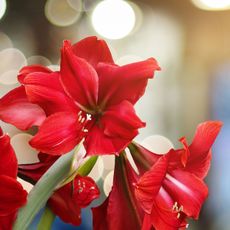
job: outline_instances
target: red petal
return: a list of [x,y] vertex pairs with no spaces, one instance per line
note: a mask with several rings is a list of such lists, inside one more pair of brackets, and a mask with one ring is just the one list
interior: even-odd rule
[[185,228],[186,224],[186,219],[185,221],[186,215],[182,212],[178,212],[173,210],[173,201],[168,194],[162,187],[159,193],[156,197],[151,214],[150,218],[154,229],[159,230],[163,229],[164,230],[176,230],[180,229]]
[[46,73],[51,73],[52,71],[46,67],[39,65],[29,65],[31,66],[26,66],[21,69],[19,73],[18,78],[19,82],[23,84],[24,80],[24,79],[28,74],[37,72]]
[[61,66],[61,80],[67,93],[75,100],[77,104],[83,108],[88,109],[94,108],[97,102],[98,92],[98,77],[96,72],[94,68],[87,62],[83,59],[78,57],[73,53],[71,45],[69,41],[65,41],[62,49]]
[[163,184],[168,193],[169,193],[180,206],[183,206],[183,211],[187,216],[192,217],[196,219],[198,218],[200,210],[204,202],[208,195],[208,189],[204,182],[193,174],[191,173],[180,170],[175,170],[169,173],[171,175],[167,174],[166,179]]
[[3,230],[11,230],[13,229],[13,225],[16,218],[16,213],[15,213],[8,215],[4,216],[0,216],[0,229]]
[[73,225],[77,226],[81,224],[81,218],[80,213],[81,215],[81,209],[74,201],[71,195],[71,188],[70,184],[68,184],[60,189],[54,193],[50,199],[49,198],[48,204],[51,209],[55,214],[56,215],[60,217],[65,223],[69,223]]
[[109,228],[107,217],[108,206],[110,195],[99,207],[93,208],[92,207],[93,221],[93,229],[96,230],[113,230]]
[[120,143],[117,143],[115,138],[111,138],[105,135],[103,129],[100,128],[96,125],[94,125],[89,132],[86,137],[84,142],[84,146],[88,155],[94,155],[113,154],[118,154],[117,150],[116,149],[116,145],[121,146],[125,145],[126,141],[122,140],[121,141]]
[[137,117],[134,110],[132,105],[128,101],[124,101],[118,105],[109,108],[102,116],[98,123],[94,124],[93,128],[90,129],[88,134],[84,143],[88,155],[103,154],[119,154],[133,139],[138,133],[138,128],[144,127],[145,124]]
[[191,145],[190,144],[190,149],[196,152],[196,151],[203,152],[208,152],[212,146],[222,126],[222,122],[216,121],[210,121],[202,123],[197,127],[197,129]]
[[187,142],[185,137],[181,137],[179,141],[183,144],[184,148],[181,152],[181,162],[184,167],[186,166],[188,159],[190,155],[190,152],[188,147]]
[[100,193],[100,192],[96,184],[93,179],[89,177],[84,177],[78,176],[74,179],[74,183],[73,188],[74,189],[73,194],[73,198],[80,207],[86,207],[95,199],[99,197]]
[[79,110],[72,99],[69,98],[64,91],[64,90],[59,80],[59,76],[60,76],[58,72],[53,72],[55,73],[33,73],[26,76],[23,83],[24,83],[27,95],[29,100],[33,103],[35,103],[39,105],[43,108],[47,115],[49,115],[56,112],[69,111],[73,111],[77,112]]
[[17,209],[24,205],[25,205],[26,201],[27,193],[23,188],[19,182],[12,178],[4,175],[0,175],[0,201],[1,199],[0,206],[0,216],[3,216],[11,214],[15,212],[16,212]]
[[89,177],[85,177],[77,176],[74,180],[74,182],[68,184],[63,187],[57,191],[53,195],[48,202],[49,205],[55,214],[59,216],[64,222],[73,224],[74,225],[80,225],[81,221],[81,217],[80,216],[81,212],[80,208],[88,206],[94,199],[98,198],[99,194],[99,190],[96,185],[94,181],[90,178]]
[[[162,155],[156,154],[148,150],[142,146],[136,143],[132,143],[132,144],[128,146],[133,158],[136,165],[140,173],[141,176],[143,174],[147,171],[145,170],[149,170],[153,164],[154,165],[157,162]],[[140,159],[141,156],[141,161]]]
[[142,226],[141,230],[151,230],[152,226],[151,216],[149,214],[145,214]]
[[[17,174],[17,160],[13,149],[11,145],[10,144],[10,140],[9,136],[5,135],[1,135],[0,138],[0,175],[3,174],[13,178],[16,178]],[[2,134],[1,127],[0,129],[0,130]]]
[[103,63],[100,63],[97,68],[99,79],[99,104],[104,107],[105,107],[117,104],[124,100],[128,100],[133,104],[135,104],[139,98],[143,95],[149,78],[153,78],[154,71],[160,69],[155,59],[151,58],[145,61],[134,63],[119,67],[120,66],[111,65]]
[[37,134],[32,138],[30,142],[31,146],[43,152],[54,155],[61,155],[70,151],[81,141],[82,137],[82,131],[83,125],[78,122],[78,118],[77,114],[70,112],[59,112],[49,116],[41,126]]
[[113,188],[109,196],[105,202],[101,206],[92,209],[93,211],[93,225],[95,230],[111,230],[115,229],[118,230],[129,229],[136,230],[140,230],[143,217],[143,212],[139,204],[135,198],[134,193],[134,184],[137,180],[137,176],[128,161],[125,157],[120,157],[116,159]]
[[38,105],[30,103],[27,98],[24,87],[22,86],[11,91],[2,98],[0,100],[0,119],[15,126],[20,129],[25,130],[35,125],[39,125],[43,122],[46,117],[46,116],[44,112]]
[[91,36],[93,37],[88,37],[80,41],[72,46],[73,52],[79,57],[83,58],[93,66],[96,67],[99,62],[112,63],[114,63],[112,56],[108,47],[105,41],[103,40],[98,39],[96,36]]
[[126,101],[122,101],[121,103],[115,106],[110,107],[103,115],[101,119],[101,122],[104,127],[104,132],[107,136],[114,137],[120,137],[125,139],[129,139],[130,141],[138,134],[137,129],[144,127],[145,127],[145,123],[143,123],[135,113],[133,106],[130,102]]
[[31,164],[27,164],[19,165],[18,170],[18,176],[23,179],[33,184],[35,184],[41,177],[49,168],[59,157],[60,156],[54,156],[42,153],[39,153],[38,155],[40,162],[38,163]]
[[155,201],[155,198],[159,191],[162,185],[162,182],[165,177],[167,169],[168,163],[168,157],[162,156],[151,169],[144,174],[139,180],[136,185],[135,194],[135,195],[137,199],[140,203],[144,211],[149,214],[151,213],[153,205]]
[[197,129],[192,143],[189,147],[190,152],[191,154],[188,161],[186,168],[186,171],[189,171],[201,178],[204,178],[207,174],[210,166],[211,158],[211,154],[210,150],[217,136],[220,131],[222,124],[221,122],[217,121],[211,121],[200,124]]

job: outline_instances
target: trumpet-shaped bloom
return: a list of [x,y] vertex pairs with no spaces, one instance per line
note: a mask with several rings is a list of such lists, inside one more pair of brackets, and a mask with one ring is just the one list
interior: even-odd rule
[[0,100],[0,118],[4,121],[12,124],[21,129],[25,130],[34,125],[40,127],[38,132],[30,143],[35,148],[43,152],[55,155],[60,155],[69,151],[75,147],[81,139],[85,138],[84,144],[88,155],[103,154],[117,154],[127,146],[130,142],[138,133],[138,129],[144,127],[145,125],[136,114],[133,106],[144,93],[148,79],[153,78],[155,71],[160,69],[155,59],[151,58],[143,61],[121,66],[114,64],[113,58],[107,45],[103,40],[99,40],[95,37],[88,37],[73,45],[68,41],[64,42],[61,52],[61,67],[60,71],[54,72],[47,68],[38,65],[28,66],[21,69],[18,78],[22,86],[10,92]]
[[[99,190],[95,182],[89,177],[84,177],[77,175],[72,182],[65,185],[56,191],[53,194],[48,201],[48,205],[54,213],[58,216],[65,222],[77,226],[81,224],[81,208],[87,207],[93,200],[99,197]],[[19,176],[24,179],[34,184],[38,181],[41,177],[57,159],[60,156],[53,156],[43,153],[39,153],[39,158],[40,162],[38,163],[22,165],[19,165]]]
[[[117,154],[128,145],[131,140],[138,134],[138,129],[145,125],[138,117],[135,113],[133,106],[139,98],[143,95],[148,79],[153,77],[155,70],[159,70],[157,63],[153,58],[144,61],[122,66],[118,66],[114,64],[111,54],[105,42],[94,37],[89,37],[73,45],[69,42],[65,40],[61,53],[61,68],[60,73],[41,73],[35,73],[27,75],[23,80],[29,100],[39,104],[46,111],[44,104],[51,109],[53,113],[41,126],[39,131],[31,141],[31,145],[41,151],[56,155],[59,155],[71,150],[81,138],[85,138],[84,144],[88,155],[103,154]],[[53,102],[57,99],[61,98],[58,93],[60,84],[64,87],[64,95],[63,103],[67,105],[67,94],[69,102],[66,108],[59,106],[66,111],[59,112],[55,111],[57,106],[53,109],[53,105],[47,102],[47,98]]]
[[[220,122],[207,122],[199,125],[191,145],[187,145],[185,138],[180,139],[184,146],[182,149],[177,150],[171,149],[167,155],[158,157],[152,153],[149,152],[141,147],[139,147],[139,153],[144,159],[151,158],[153,164],[149,170],[142,175],[136,185],[135,194],[137,199],[140,203],[145,213],[144,223],[142,229],[147,230],[151,229],[152,225],[156,229],[164,229],[175,230],[186,226],[186,217],[191,218],[198,219],[201,208],[208,195],[208,189],[203,180],[207,174],[210,166],[211,156],[211,148],[219,132],[222,125]],[[141,164],[136,161],[138,169],[142,167]]]
[[210,166],[211,154],[211,147],[215,140],[220,130],[222,124],[219,122],[206,122],[199,125],[197,129],[191,145],[187,145],[185,138],[182,138],[183,148],[176,150],[172,149],[165,155],[154,154],[141,146],[136,144],[129,146],[134,161],[140,174],[137,174],[127,161],[126,157],[122,157],[123,161],[116,161],[112,191],[110,192],[109,196],[101,206],[93,209],[94,230],[112,229],[115,225],[117,230],[125,229],[136,229],[149,230],[153,229],[160,230],[176,230],[187,226],[186,218],[192,218],[197,219],[201,208],[208,194],[208,189],[203,180],[207,173]]
[[0,206],[0,230],[7,230],[12,229],[13,223],[16,217],[17,210],[26,203],[27,192],[23,188],[20,183],[16,181],[17,175],[17,160],[13,149],[10,144],[10,139],[8,135],[4,135],[0,127],[0,201],[1,199]]

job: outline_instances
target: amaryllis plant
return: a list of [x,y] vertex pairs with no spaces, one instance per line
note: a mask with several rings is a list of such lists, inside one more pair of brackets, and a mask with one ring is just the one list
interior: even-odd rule
[[[179,149],[171,149],[166,153],[154,153],[134,141],[139,129],[145,127],[145,123],[139,118],[134,109],[134,105],[144,93],[148,80],[154,77],[155,71],[161,70],[155,58],[120,66],[115,63],[106,42],[95,37],[88,37],[73,45],[68,41],[64,41],[61,51],[61,58],[60,71],[54,71],[44,66],[39,65],[25,66],[18,72],[18,79],[20,86],[12,90],[0,99],[0,119],[5,122],[34,135],[29,144],[38,151],[39,163],[24,164],[18,165],[14,151],[10,144],[10,137],[0,131],[0,230],[21,229],[28,229],[40,210],[44,210],[37,229],[51,229],[52,223],[56,216],[60,217],[64,222],[77,226],[81,225],[81,209],[92,205],[93,229],[98,230],[121,230],[125,229],[160,230],[170,230],[183,229],[188,226],[188,218],[198,219],[201,208],[208,195],[208,188],[204,181],[210,167],[211,155],[211,148],[219,132],[222,125],[220,121],[208,121],[198,125],[193,141],[189,145],[184,137],[179,140],[183,146]],[[90,204],[101,196],[101,186],[88,176],[100,155],[115,155],[115,164],[112,189],[108,196],[98,207]],[[30,183],[34,186],[28,195],[17,180],[17,176]]]

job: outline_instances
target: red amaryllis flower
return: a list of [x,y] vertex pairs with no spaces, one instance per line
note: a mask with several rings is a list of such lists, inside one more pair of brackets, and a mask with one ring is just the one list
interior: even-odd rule
[[13,124],[15,126],[20,129],[25,130],[33,126],[34,125],[39,125],[43,122],[46,117],[45,112],[38,105],[30,103],[27,98],[27,96],[25,90],[23,86],[21,86],[11,91],[2,98],[0,100],[0,119],[4,121],[5,122]]
[[206,122],[198,126],[195,136],[191,145],[187,146],[184,138],[180,139],[184,144],[184,148],[177,150],[170,150],[168,154],[164,155],[155,154],[137,144],[129,146],[133,159],[138,169],[139,174],[136,173],[123,154],[116,159],[113,186],[109,196],[101,206],[93,209],[93,221],[95,230],[106,230],[114,229],[115,225],[117,230],[128,229],[140,229],[147,230],[154,229],[175,230],[186,227],[186,217],[198,218],[201,207],[208,194],[208,190],[202,179],[207,175],[210,164],[211,156],[210,149],[221,128],[221,122]]
[[[41,125],[39,131],[31,141],[30,144],[41,151],[56,155],[62,154],[71,150],[79,141],[78,137],[85,137],[84,145],[88,155],[101,154],[117,154],[128,145],[128,144],[138,133],[138,129],[145,125],[136,115],[133,106],[144,93],[148,79],[153,77],[154,71],[160,69],[156,61],[152,58],[144,61],[122,66],[115,65],[107,45],[103,40],[99,40],[95,37],[89,37],[79,42],[72,46],[69,41],[65,41],[62,50],[61,67],[60,73],[32,73],[23,78],[23,80],[29,100],[40,105],[44,109],[45,106],[53,111],[52,115]],[[59,98],[59,90],[60,82],[57,83],[58,75],[62,84],[66,93],[72,101],[65,109],[58,113],[53,109],[53,105],[50,105],[50,101],[55,102],[56,98]]]
[[[149,230],[152,226],[156,229],[164,229],[175,230],[186,225],[186,217],[191,218],[198,219],[200,210],[208,194],[208,189],[203,180],[209,170],[211,157],[211,151],[210,149],[218,134],[222,125],[221,122],[207,122],[199,125],[191,145],[187,146],[185,138],[180,139],[185,148],[177,150],[170,150],[168,154],[160,157],[144,149],[140,146],[137,146],[137,152],[133,151],[133,156],[139,170],[143,172],[144,167],[147,168],[152,164],[154,165],[146,172],[142,175],[136,185],[135,194],[142,207],[145,212],[144,222],[142,228],[144,230]],[[146,162],[152,162],[147,166]]]
[[138,176],[130,164],[125,154],[120,154],[120,156],[116,158],[115,167],[112,190],[107,198],[101,206],[92,209],[93,215],[93,229],[96,230],[114,230],[112,229],[121,230],[126,229],[139,230],[141,229],[144,213],[139,203],[135,197],[135,189],[134,185],[138,181]]
[[[77,175],[72,182],[67,184],[56,191],[54,193],[48,201],[48,205],[54,213],[58,216],[65,222],[77,226],[81,224],[81,209],[87,206],[95,199],[99,197],[99,190],[95,182],[89,177],[84,177]],[[58,156],[53,156],[39,152],[38,156],[40,161],[39,163],[23,165],[19,165],[19,176],[25,180],[35,184],[40,178],[56,160],[57,160]]]
[[17,160],[13,149],[10,144],[10,140],[9,136],[3,134],[3,133],[0,127],[0,230],[7,230],[12,229],[13,223],[16,217],[17,210],[26,203],[27,192],[23,188],[20,183],[16,181],[17,175]]

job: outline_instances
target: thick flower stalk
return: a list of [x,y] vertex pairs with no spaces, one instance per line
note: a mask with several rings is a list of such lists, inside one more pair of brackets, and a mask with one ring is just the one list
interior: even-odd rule
[[16,217],[19,208],[26,204],[27,193],[19,182],[17,182],[17,160],[13,149],[10,144],[10,139],[7,135],[2,132],[0,127],[0,230],[8,230],[12,229],[13,223]]

